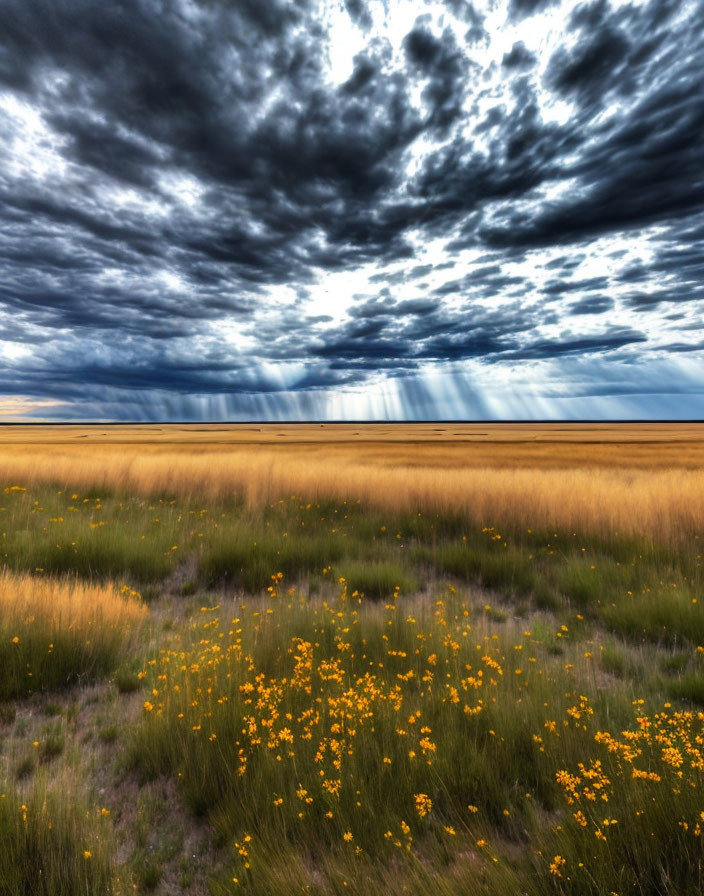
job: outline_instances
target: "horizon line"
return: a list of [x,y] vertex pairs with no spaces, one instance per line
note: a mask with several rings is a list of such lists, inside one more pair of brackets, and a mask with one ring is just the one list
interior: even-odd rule
[[199,420],[105,420],[26,420],[0,421],[0,427],[21,426],[31,425],[38,426],[134,426],[138,425],[147,426],[160,425],[164,426],[185,425],[193,426],[222,425],[238,426],[255,425],[273,426],[312,425],[323,426],[332,425],[368,426],[449,424],[456,425],[515,425],[558,424],[565,425],[598,424],[704,424],[704,418],[623,418],[537,419],[475,419],[439,418],[422,420],[413,419],[371,420],[360,419],[356,420],[343,419],[335,420]]

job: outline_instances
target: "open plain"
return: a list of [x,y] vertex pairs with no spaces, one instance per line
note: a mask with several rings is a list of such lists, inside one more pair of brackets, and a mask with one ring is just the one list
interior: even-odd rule
[[704,887],[704,424],[472,424],[7,425],[0,428],[0,836],[0,894],[313,894],[576,894],[699,894]]

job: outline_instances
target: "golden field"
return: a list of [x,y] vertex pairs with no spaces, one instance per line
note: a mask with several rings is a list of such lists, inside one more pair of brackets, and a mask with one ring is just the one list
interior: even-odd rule
[[318,499],[359,499],[375,507],[396,512],[415,508],[428,512],[457,512],[476,522],[648,534],[659,539],[676,539],[700,525],[704,503],[704,424],[507,424],[397,425],[304,424],[288,426],[216,425],[88,426],[7,426],[0,429],[0,477],[9,482],[37,483],[49,481],[149,495],[243,496],[250,508],[294,492]]
[[704,522],[704,427],[697,425],[339,425],[286,426],[5,426],[0,432],[0,896],[235,896],[437,896],[699,896],[704,890]]

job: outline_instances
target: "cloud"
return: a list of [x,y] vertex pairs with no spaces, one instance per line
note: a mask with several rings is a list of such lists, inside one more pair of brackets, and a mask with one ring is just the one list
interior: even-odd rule
[[526,47],[522,41],[518,41],[513,46],[510,52],[504,54],[502,61],[502,66],[508,69],[523,69],[532,67],[536,62],[536,57]]
[[558,0],[510,0],[509,5],[509,14],[512,19],[518,21],[535,14],[543,10]]
[[[697,355],[701,341],[693,335],[704,304],[704,110],[700,72],[704,55],[704,6],[664,0],[618,4],[508,0],[501,9],[459,0],[427,5],[415,22],[399,5],[363,0],[334,4],[204,0],[132,0],[100,7],[86,0],[57,5],[46,0],[9,0],[4,8],[0,84],[0,392],[60,403],[60,412],[109,416],[122,406],[133,414],[196,414],[331,413],[344,390],[373,390],[370,413],[463,406],[458,383],[433,399],[432,371],[463,364],[497,372],[521,363],[566,364],[578,356],[619,366],[625,358]],[[474,413],[490,412],[487,396],[470,403]]]
[[584,354],[619,348],[630,344],[648,341],[644,333],[631,329],[614,329],[601,334],[550,340],[539,340],[522,348],[508,356],[512,359],[525,359],[552,358],[567,354]]
[[553,55],[548,68],[547,77],[551,87],[563,94],[577,94],[583,102],[603,101],[604,93],[610,90],[622,91],[624,87],[623,72],[627,62],[630,45],[624,34],[609,24],[591,32],[572,51],[562,47]]
[[571,315],[596,314],[602,314],[614,308],[614,300],[607,296],[598,294],[581,299],[570,306]]

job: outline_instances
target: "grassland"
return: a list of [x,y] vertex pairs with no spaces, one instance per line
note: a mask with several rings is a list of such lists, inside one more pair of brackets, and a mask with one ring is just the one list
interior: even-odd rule
[[529,894],[696,894],[704,888],[704,572],[702,568],[704,428],[690,427],[600,427],[173,428],[5,429],[0,451],[0,552],[5,570],[0,582],[0,894],[255,893]]
[[252,511],[292,493],[321,501],[357,501],[384,512],[455,513],[476,524],[575,529],[583,531],[649,535],[660,540],[675,539],[697,527],[704,498],[704,427],[698,425],[544,426],[538,427],[510,426],[379,426],[217,427],[6,427],[0,445],[0,478],[12,483],[60,483],[99,495],[108,491],[125,495],[197,497],[209,501],[239,496]]

